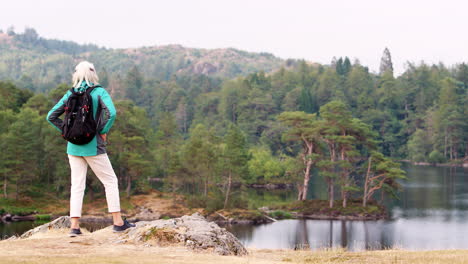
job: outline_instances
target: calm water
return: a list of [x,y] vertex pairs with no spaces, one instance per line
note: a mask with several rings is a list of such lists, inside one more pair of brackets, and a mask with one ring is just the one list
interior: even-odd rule
[[[468,248],[468,170],[461,168],[450,168],[408,165],[403,168],[407,171],[408,180],[402,183],[404,189],[400,196],[400,200],[387,202],[392,214],[392,220],[382,221],[340,221],[318,220],[284,220],[273,223],[257,226],[234,226],[228,227],[242,242],[245,246],[260,248],[291,248],[308,246],[313,249],[328,247],[344,247],[354,251],[370,249],[400,248],[416,250]],[[326,200],[325,186],[323,182],[316,181],[311,196]]]
[[[313,249],[328,247],[344,247],[354,251],[371,249],[401,248],[414,250],[468,248],[468,169],[408,165],[403,168],[407,171],[408,180],[402,183],[404,189],[400,196],[400,200],[386,201],[391,212],[392,220],[384,221],[339,221],[317,220],[283,220],[273,223],[255,226],[249,225],[239,225],[226,227],[238,237],[245,246],[259,248],[282,248],[309,247]],[[248,197],[257,208],[272,202],[294,200],[296,196],[295,191],[276,191],[248,190]],[[11,234],[23,232],[37,224],[30,222],[22,222],[4,225],[0,223],[0,234],[2,238]],[[312,178],[310,198],[326,199],[326,185],[321,179]]]

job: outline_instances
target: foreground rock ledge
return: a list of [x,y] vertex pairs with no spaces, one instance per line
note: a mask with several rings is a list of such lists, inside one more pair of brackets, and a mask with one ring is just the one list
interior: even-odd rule
[[[188,216],[186,215],[179,218],[164,220],[160,220],[137,222],[135,227],[118,234],[112,233],[112,226],[103,229],[92,233],[85,233],[84,236],[89,240],[95,240],[96,242],[103,243],[125,244],[130,243],[145,246],[161,246],[182,245],[195,251],[206,250],[222,255],[246,255],[247,251],[235,236],[225,229],[220,227],[215,223],[206,221],[204,217],[198,213]],[[52,230],[64,230],[68,231],[70,224],[69,217],[63,216],[49,223],[37,227],[24,233],[19,239],[23,239],[46,233]]]

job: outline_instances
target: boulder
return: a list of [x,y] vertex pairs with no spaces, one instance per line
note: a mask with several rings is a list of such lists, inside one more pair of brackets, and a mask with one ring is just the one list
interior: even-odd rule
[[161,218],[161,214],[156,212],[153,212],[150,208],[142,207],[141,207],[139,213],[134,216],[135,220],[140,221],[149,221],[156,220]]
[[20,238],[27,238],[35,234],[40,233],[44,233],[52,229],[68,229],[70,226],[70,217],[66,216],[62,216],[50,222],[34,228],[26,232],[22,235],[21,234]]
[[131,242],[139,244],[163,246],[174,244],[183,245],[193,250],[211,250],[216,253],[222,255],[246,255],[247,251],[237,238],[224,228],[220,228],[216,223],[208,222],[200,213],[196,213],[190,216],[185,215],[179,218],[164,220],[163,219],[151,221],[137,222],[135,228],[129,229],[120,236],[120,240],[115,243],[126,243]]
[[2,217],[2,221],[7,222],[8,221],[12,221],[12,215],[10,214],[6,214]]
[[[220,227],[216,223],[208,222],[199,212],[189,216],[185,215],[179,218],[137,222],[135,228],[131,228],[121,233],[112,233],[112,225],[101,230],[91,233],[86,232],[84,236],[73,239],[70,243],[78,243],[80,238],[86,240],[80,242],[88,245],[105,243],[118,244],[132,244],[139,245],[143,247],[152,246],[183,246],[195,251],[205,250],[222,255],[246,255],[247,251],[237,238],[225,229]],[[70,218],[67,216],[62,216],[49,223],[37,227],[23,234],[20,239],[28,238],[36,234],[43,233],[56,229],[64,232],[52,232],[48,239],[54,239],[56,234],[58,239],[63,240],[66,232],[70,226]]]
[[36,220],[35,216],[21,216],[15,215],[11,217],[11,220],[14,221],[34,221]]

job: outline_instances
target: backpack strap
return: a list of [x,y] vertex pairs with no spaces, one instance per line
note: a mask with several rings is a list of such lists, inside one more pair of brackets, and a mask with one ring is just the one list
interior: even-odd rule
[[[92,107],[97,107],[96,116],[95,120],[98,127],[101,120],[102,107],[100,102],[99,99],[96,106],[93,105]],[[96,88],[102,87],[102,86],[98,84],[99,85],[92,86],[87,89],[86,92],[87,93],[90,95],[91,92]],[[99,133],[99,131],[95,131],[98,133]]]

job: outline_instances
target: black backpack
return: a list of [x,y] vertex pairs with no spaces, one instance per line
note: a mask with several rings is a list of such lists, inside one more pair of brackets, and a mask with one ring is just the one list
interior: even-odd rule
[[[93,139],[97,132],[97,127],[98,123],[93,116],[93,106],[91,93],[95,88],[101,86],[88,87],[84,92],[77,92],[71,87],[71,93],[65,105],[65,116],[62,127],[62,137],[66,140],[77,145],[83,145],[88,143]],[[99,120],[100,114],[100,109],[99,107],[96,116]]]

